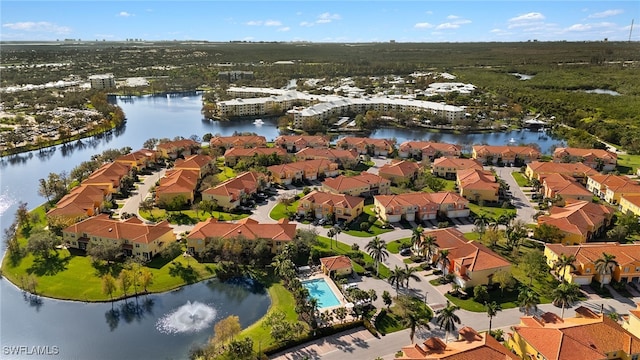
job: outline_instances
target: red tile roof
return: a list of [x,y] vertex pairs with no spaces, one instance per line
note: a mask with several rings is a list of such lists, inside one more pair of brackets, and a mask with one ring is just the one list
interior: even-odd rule
[[211,138],[210,142],[210,146],[215,147],[232,147],[236,144],[240,144],[244,147],[261,147],[266,146],[266,139],[264,136],[250,135],[246,135],[244,136],[216,136]]
[[366,187],[376,187],[382,184],[390,184],[390,181],[380,176],[366,172],[362,172],[361,174],[354,176],[346,177],[348,176],[341,175],[335,178],[328,178],[323,181],[323,185],[338,192],[342,192],[357,188]]
[[55,208],[48,211],[46,216],[86,216],[89,210],[100,207],[105,198],[103,189],[96,186],[80,185],[80,186],[73,188],[70,193],[64,196],[57,204]]
[[437,152],[448,153],[461,153],[462,147],[458,145],[445,143],[422,141],[406,141],[400,145],[399,150],[403,152],[409,152],[413,150],[420,150],[420,152],[428,152],[433,151],[433,153]]
[[562,163],[544,162],[534,161],[527,165],[535,173],[539,175],[543,174],[556,173],[562,174],[575,177],[575,176],[586,177],[584,176],[595,175],[599,173],[592,168],[588,166],[581,163]]
[[224,156],[225,158],[230,157],[250,157],[260,155],[271,155],[275,153],[280,156],[283,156],[287,154],[285,149],[275,147],[273,148],[238,148],[234,147],[226,150]]
[[206,189],[203,194],[219,195],[228,196],[233,196],[237,199],[241,192],[246,194],[254,192],[258,187],[260,178],[266,179],[266,175],[253,171],[245,172],[238,175],[234,178],[226,180],[226,181],[211,188]]
[[506,155],[516,155],[527,156],[531,158],[536,158],[540,156],[540,152],[532,147],[524,146],[499,146],[481,145],[473,146],[473,150],[480,156],[491,155],[500,155],[504,157]]
[[424,236],[434,236],[438,245],[438,249],[445,249],[449,250],[449,258],[457,264],[465,267],[470,271],[477,271],[507,267],[511,264],[499,255],[480,243],[467,240],[461,232],[454,228],[444,228],[435,230],[425,231]]
[[119,187],[122,178],[130,173],[131,167],[127,164],[116,162],[111,162],[103,165],[91,174],[87,179],[82,182],[84,184],[105,184],[110,183],[115,188]]
[[588,197],[594,195],[585,188],[585,187],[580,184],[572,177],[566,175],[554,173],[550,174],[541,175],[541,179],[543,186],[551,190],[554,194],[568,196],[583,196]]
[[177,194],[189,192],[193,192],[195,190],[199,175],[197,171],[191,170],[177,169],[179,170],[168,170],[163,178],[160,179],[156,192],[157,196],[164,194]]
[[321,148],[304,148],[296,153],[296,157],[299,159],[314,159],[323,158],[335,161],[340,160],[346,159],[351,160],[356,160],[360,157],[358,153],[355,149],[345,150],[341,149]]
[[154,225],[143,224],[138,218],[132,218],[123,222],[111,219],[106,214],[102,214],[94,217],[88,218],[66,228],[63,232],[78,234],[78,235],[87,234],[87,237],[96,237],[120,240],[127,240],[139,243],[150,243],[158,239],[168,233],[173,233],[173,229],[168,222],[164,221]]
[[156,145],[157,150],[158,149],[164,149],[167,151],[171,151],[180,148],[191,148],[200,147],[200,143],[194,141],[190,139],[180,139],[182,140],[170,141],[166,142]]
[[234,223],[230,222],[220,222],[212,218],[210,218],[203,222],[198,222],[186,238],[191,239],[198,239],[217,238],[228,239],[241,236],[249,240],[264,239],[270,239],[276,241],[291,241],[295,238],[296,232],[296,225],[290,223],[285,219],[275,224],[261,224],[251,218],[246,218]]
[[475,159],[450,158],[446,157],[441,157],[434,160],[432,164],[432,168],[438,167],[442,167],[451,168],[456,170],[469,169],[475,169],[482,170],[483,166],[481,162]]
[[421,207],[433,204],[441,205],[444,204],[468,204],[468,200],[455,193],[449,192],[427,193],[421,192],[416,192],[414,193],[407,193],[395,195],[378,195],[374,197],[381,205],[385,207],[408,206],[412,205]]
[[457,170],[457,180],[461,189],[467,189],[471,190],[475,189],[480,190],[493,190],[497,191],[500,186],[496,181],[496,179],[492,172],[487,170],[469,169],[462,170]]
[[301,204],[305,201],[309,201],[315,204],[326,204],[335,207],[340,207],[345,208],[352,209],[359,205],[364,203],[364,199],[359,197],[349,195],[341,194],[336,194],[325,192],[317,191],[313,191],[299,200]]
[[290,163],[283,164],[270,166],[267,169],[272,173],[283,173],[289,171],[306,171],[313,170],[318,171],[325,168],[329,169],[333,163],[337,170],[337,163],[327,159],[315,159],[313,160],[307,160]]
[[336,256],[320,258],[321,263],[328,271],[332,271],[344,269],[348,269],[352,268],[351,260],[348,256],[341,255]]
[[576,262],[583,264],[593,264],[597,259],[601,258],[603,253],[615,255],[616,259],[620,266],[630,265],[636,262],[640,262],[640,244],[633,243],[627,244],[622,244],[614,242],[608,242],[604,243],[585,243],[577,245],[547,244],[544,246],[559,256],[563,254],[567,256],[572,255],[576,256]]
[[197,154],[188,157],[184,159],[177,159],[174,164],[174,169],[200,169],[206,166],[211,163],[213,159],[207,155]]
[[382,148],[387,149],[393,148],[394,142],[390,140],[386,139],[380,139],[364,137],[355,137],[347,136],[337,141],[336,146],[343,146],[343,144],[351,147],[355,147],[359,145],[372,145],[378,148]]
[[325,136],[291,135],[283,135],[276,138],[275,143],[276,145],[280,146],[288,144],[295,144],[297,148],[298,146],[306,147],[319,147],[317,146],[327,147],[329,144],[329,139]]
[[595,231],[599,226],[604,225],[605,220],[610,218],[613,213],[612,209],[603,205],[593,203],[589,201],[577,201],[567,200],[567,204],[563,207],[559,207],[555,206],[550,209],[550,215],[538,217],[538,224],[543,224],[554,225],[563,231],[580,235],[585,236],[591,231]]
[[379,168],[379,174],[385,174],[391,176],[410,177],[414,175],[419,171],[420,167],[416,162],[408,161],[401,161],[397,162],[394,162],[390,164],[385,164]]
[[580,157],[586,157],[593,156],[597,158],[604,159],[617,159],[617,155],[616,153],[601,149],[595,149],[573,148],[567,147],[565,148],[556,148],[553,154],[554,158],[561,158],[565,156]]

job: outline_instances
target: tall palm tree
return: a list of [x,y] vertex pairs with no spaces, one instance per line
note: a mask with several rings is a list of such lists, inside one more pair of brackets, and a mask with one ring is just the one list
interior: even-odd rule
[[500,304],[499,304],[494,301],[490,303],[485,303],[487,314],[489,318],[489,326],[488,333],[491,334],[492,323],[492,319],[496,316],[498,312],[502,311]]
[[481,240],[483,236],[486,231],[486,228],[489,223],[489,218],[485,212],[478,214],[474,221],[475,229],[480,235]]
[[537,311],[538,307],[537,306],[540,302],[539,295],[530,288],[524,286],[520,291],[518,298],[518,302],[520,311],[524,312],[527,316],[531,315],[531,311]]
[[383,261],[388,258],[388,252],[386,249],[386,241],[382,240],[376,235],[365,247],[365,248],[369,254],[374,260],[376,265],[376,275],[379,276],[379,264]]
[[336,237],[336,232],[334,228],[332,228],[327,231],[327,236],[330,240],[330,248],[332,249],[333,240],[332,240],[335,235]]
[[491,217],[493,218],[489,218],[489,224],[488,224],[492,231],[497,231],[500,224],[501,224],[500,221],[499,217]]
[[445,341],[446,342],[448,341],[448,337],[450,332],[456,330],[456,323],[458,324],[462,323],[460,319],[455,313],[460,307],[450,303],[447,299],[447,303],[446,307],[438,311],[436,318],[436,323],[439,325],[440,329],[444,328],[446,332]]
[[403,270],[404,279],[406,282],[406,287],[409,288],[409,284],[410,280],[414,280],[420,283],[421,279],[417,274],[420,270],[416,267],[410,267],[406,264],[405,263],[405,267]]
[[576,261],[576,257],[573,255],[569,255],[561,254],[559,258],[555,261],[553,266],[555,273],[559,276],[559,272],[563,273],[561,277],[562,282],[566,282],[566,270],[568,266],[573,270],[577,269],[574,263]]
[[613,272],[613,267],[619,265],[617,261],[615,260],[616,256],[612,254],[608,254],[603,252],[601,257],[594,262],[596,271],[600,274],[600,281],[601,289],[604,285],[604,276]]
[[422,226],[418,226],[412,230],[412,234],[410,239],[411,243],[412,249],[416,249],[419,248],[422,241],[423,235],[423,230]]
[[445,249],[439,251],[438,260],[439,264],[440,262],[442,266],[442,276],[443,280],[446,275],[447,269],[451,262],[449,258],[449,250]]
[[404,281],[404,269],[401,268],[396,265],[394,269],[390,271],[390,275],[388,279],[389,283],[393,286],[395,285],[396,293],[396,297],[398,297],[399,287],[403,285]]
[[424,328],[430,331],[430,327],[428,324],[429,321],[421,316],[419,313],[409,311],[405,313],[402,319],[402,324],[411,330],[409,335],[412,345],[414,342],[414,337],[416,330],[420,328]]
[[554,300],[554,304],[561,306],[562,310],[561,314],[561,318],[565,317],[564,316],[564,311],[566,307],[571,307],[579,299],[580,293],[579,286],[574,283],[562,283],[555,289],[553,291],[552,295]]
[[426,257],[428,264],[432,264],[432,260],[433,254],[438,245],[435,237],[429,235],[425,236],[424,235],[422,242],[420,246],[422,254],[422,255]]

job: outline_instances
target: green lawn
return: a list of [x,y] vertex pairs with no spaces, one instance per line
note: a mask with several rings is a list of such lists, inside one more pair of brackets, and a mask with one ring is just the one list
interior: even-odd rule
[[530,182],[529,181],[522,173],[518,171],[514,171],[513,173],[512,171],[512,175],[515,180],[520,187],[525,187],[530,186]]
[[479,240],[480,236],[480,234],[476,232],[470,232],[468,233],[464,233],[464,237],[468,240]]
[[287,218],[288,217],[287,213],[287,209],[293,212],[295,212],[299,205],[299,201],[297,200],[287,207],[283,203],[279,203],[275,205],[271,212],[269,216],[273,219],[275,220],[279,220],[283,218]]
[[[500,304],[503,310],[518,307],[517,300],[519,292],[516,290],[509,291],[505,290],[503,294],[500,289],[489,291],[490,302],[494,301],[499,304]],[[475,312],[485,312],[486,308],[484,304],[480,304],[473,299],[473,294],[469,292],[469,298],[464,300],[447,294],[444,295],[453,303],[463,309]]]
[[640,167],[640,155],[618,155],[617,166],[617,170],[622,174],[635,174],[636,170]]
[[[374,325],[381,334],[388,334],[402,330],[406,328],[402,323],[402,317],[394,311],[397,311],[397,304],[387,309],[383,309],[377,317]],[[418,306],[418,312],[427,318],[433,317],[433,314],[421,298],[414,297],[410,300]]]
[[224,166],[220,168],[221,172],[217,174],[218,179],[222,182],[229,179],[233,178],[237,175],[236,174],[235,170],[229,167],[225,166]]
[[[326,251],[330,250],[337,255],[347,255],[353,251],[350,245],[340,242],[336,245],[335,239],[331,247],[329,243],[330,239],[322,236],[318,236],[318,244],[315,246],[321,249],[326,252]],[[390,271],[382,262],[379,266],[380,278],[384,279],[389,277]],[[370,255],[363,251],[364,257],[365,262],[373,264],[374,262]],[[364,268],[360,265],[354,262],[352,262],[354,266],[354,270],[357,272],[364,271]]]
[[[100,275],[100,270],[93,266],[90,257],[79,254],[79,251],[62,249],[56,251],[56,255],[45,261],[28,254],[14,267],[6,256],[2,265],[3,276],[19,286],[22,278],[31,274],[37,277],[37,292],[41,295],[54,298],[84,301],[109,301],[109,296],[102,293],[102,281]],[[153,275],[153,284],[148,288],[148,292],[161,292],[171,290],[190,283],[213,277],[215,273],[214,264],[202,264],[191,258],[185,258],[181,255],[170,261],[157,258],[146,266]],[[121,269],[121,265],[116,264],[111,267],[112,274],[116,277]],[[119,288],[113,295],[114,299],[123,296],[123,292]],[[128,294],[133,294],[133,287],[129,289]],[[143,292],[139,287],[138,292]]]
[[[353,236],[360,237],[370,237],[379,235],[388,232],[392,231],[394,229],[382,229],[383,222],[378,219],[376,214],[373,209],[374,207],[372,204],[364,206],[363,213],[357,218],[353,221],[349,229],[342,231],[345,233]],[[372,224],[368,231],[364,231],[360,230],[360,223],[367,221],[370,216],[376,217],[376,221]]]
[[265,348],[275,344],[270,334],[270,329],[262,326],[267,314],[277,311],[283,311],[286,315],[286,321],[294,322],[298,322],[298,316],[295,310],[295,301],[291,293],[280,283],[274,283],[267,289],[271,300],[271,304],[266,315],[262,318],[242,331],[237,337],[238,338],[250,337],[254,343],[254,350],[257,351],[261,348]]
[[394,254],[398,254],[401,248],[401,245],[405,244],[410,245],[411,238],[403,238],[403,239],[399,239],[391,242],[387,244],[387,249],[390,253]]
[[215,211],[211,214],[200,211],[196,214],[195,210],[183,210],[179,212],[168,212],[163,209],[155,208],[150,212],[139,209],[139,214],[145,219],[155,221],[167,220],[173,224],[194,224],[201,221],[204,221],[211,217],[214,217],[219,220],[224,221],[240,220],[249,216],[248,214],[236,214],[219,211]]
[[476,216],[482,213],[486,214],[491,218],[496,218],[503,214],[512,213],[516,213],[516,209],[505,209],[500,207],[496,207],[480,206],[476,204],[472,203],[468,203],[469,208]]

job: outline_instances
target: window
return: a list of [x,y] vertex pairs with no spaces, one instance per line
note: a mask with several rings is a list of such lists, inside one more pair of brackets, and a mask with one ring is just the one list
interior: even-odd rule
[[624,267],[624,271],[625,273],[629,272],[629,267]]
[[138,248],[140,247],[140,244],[135,244],[135,247]]
[[587,274],[590,273],[591,273],[591,268],[586,268],[585,271]]

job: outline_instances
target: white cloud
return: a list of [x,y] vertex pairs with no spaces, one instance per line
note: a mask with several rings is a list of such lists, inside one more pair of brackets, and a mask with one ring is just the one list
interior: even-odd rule
[[266,20],[264,23],[265,26],[282,26],[282,23],[280,21],[274,20]]
[[566,29],[568,31],[585,31],[593,29],[591,28],[593,27],[589,24],[575,24]]
[[435,26],[431,24],[426,22],[421,22],[423,23],[417,23],[413,26],[416,28],[423,28],[421,29],[427,28],[431,28]]
[[536,21],[540,21],[545,19],[544,15],[538,12],[531,12],[509,19],[510,24],[511,23],[530,22]]
[[588,18],[603,18],[618,15],[623,13],[624,11],[621,9],[610,9],[612,10],[608,10],[601,12],[595,13],[588,16]]
[[34,32],[46,32],[58,34],[67,34],[71,32],[71,28],[69,27],[57,25],[58,24],[47,22],[18,22],[16,23],[7,23],[2,25],[3,28],[7,28],[13,30],[25,31]]
[[259,20],[251,20],[246,23],[246,25],[251,26],[261,26],[263,23],[263,21]]
[[312,27],[314,24],[310,22],[304,21],[303,21],[299,23],[299,26],[306,27]]
[[118,13],[117,16],[122,17],[127,17],[134,16],[134,14],[129,13],[125,11],[122,11]]
[[290,27],[283,27],[281,28],[280,28],[276,31],[282,32],[286,32],[290,30]]
[[580,23],[572,25],[569,27],[565,29],[565,31],[572,32],[578,32],[594,30],[599,29],[603,29],[610,28],[612,29],[617,27],[617,25],[613,23],[607,22],[601,22],[599,23],[592,23],[580,24]]
[[497,28],[495,29],[490,30],[490,33],[501,33],[504,31],[502,30]]
[[317,18],[316,23],[320,24],[325,23],[329,23],[335,20],[340,20],[341,16],[338,14],[334,14],[327,12],[320,14]]
[[456,19],[460,18],[459,16],[455,15],[449,15],[448,14],[447,19]]
[[448,22],[447,23],[443,23],[437,26],[436,29],[437,30],[452,29],[456,29],[460,27],[460,26],[461,25]]

